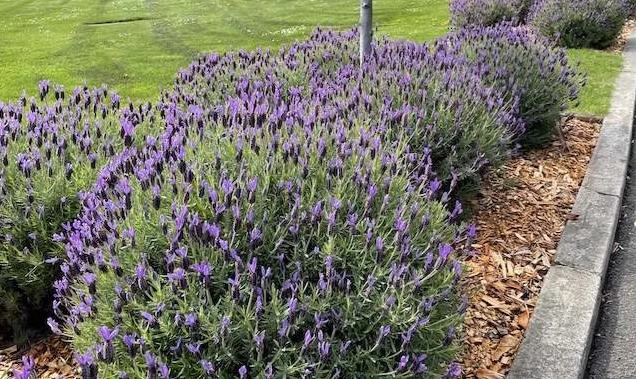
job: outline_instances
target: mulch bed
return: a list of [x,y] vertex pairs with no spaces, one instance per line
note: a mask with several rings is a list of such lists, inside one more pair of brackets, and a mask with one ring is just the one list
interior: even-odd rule
[[[551,264],[557,244],[575,199],[597,139],[601,123],[592,119],[571,119],[564,127],[564,142],[556,141],[546,149],[529,152],[509,160],[501,167],[486,174],[478,196],[470,205],[474,213],[472,220],[478,227],[479,233],[474,246],[477,255],[466,261],[466,289],[470,299],[464,326],[464,340],[465,352],[459,361],[463,364],[465,378],[494,379],[503,378],[511,364],[537,300],[543,279]],[[5,379],[11,368],[18,368],[19,357],[26,353],[35,357],[39,379],[76,378],[72,350],[59,337],[53,336],[35,343],[28,351],[18,351],[14,348],[0,350],[0,379]]]
[[631,33],[633,31],[636,24],[636,18],[633,14],[623,26],[622,30],[620,34],[611,46],[606,49],[606,51],[617,53],[621,53],[624,49],[627,39],[627,38]]
[[73,356],[72,350],[68,344],[63,341],[59,336],[52,336],[39,340],[33,344],[29,349],[22,351],[18,351],[15,346],[4,349],[0,349],[0,379],[12,378],[12,369],[21,369],[21,356],[26,354],[32,356],[36,364],[38,377],[40,379],[69,379],[80,378],[79,373],[76,374],[76,367]]
[[509,160],[501,167],[486,174],[478,198],[471,204],[474,211],[472,222],[477,225],[479,233],[474,246],[476,255],[466,261],[466,288],[470,299],[464,326],[464,352],[460,360],[466,378],[493,379],[504,378],[514,358],[537,300],[544,277],[548,270],[554,257],[556,247],[567,220],[574,217],[570,212],[595,145],[601,126],[600,121],[573,119],[568,121],[564,129],[564,143],[557,141],[545,149],[529,152]]

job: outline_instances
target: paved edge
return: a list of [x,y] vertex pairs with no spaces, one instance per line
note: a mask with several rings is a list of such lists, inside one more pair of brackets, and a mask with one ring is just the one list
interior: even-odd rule
[[579,379],[584,377],[599,310],[604,282],[619,217],[629,161],[636,100],[636,30],[628,37],[623,56],[623,68],[617,79],[609,112],[604,119],[600,135],[572,211],[578,218],[568,221],[558,246],[554,264],[547,274],[527,331],[508,375],[508,379]]

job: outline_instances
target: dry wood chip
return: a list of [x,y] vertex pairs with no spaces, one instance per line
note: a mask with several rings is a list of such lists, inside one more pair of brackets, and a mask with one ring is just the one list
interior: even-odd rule
[[626,44],[627,38],[631,33],[634,28],[635,23],[633,15],[630,17],[624,26],[619,36],[611,46],[606,49],[606,50],[611,52],[618,53],[622,52]]
[[518,345],[520,341],[515,337],[511,335],[505,335],[500,341],[494,353],[493,354],[493,358],[499,362],[503,356],[503,355],[507,353],[513,349]]
[[466,289],[470,299],[464,330],[464,352],[460,359],[463,366],[465,378],[504,378],[513,361],[535,305],[545,274],[552,263],[556,247],[566,222],[577,217],[571,214],[571,209],[601,128],[598,120],[571,119],[564,127],[566,146],[555,143],[545,149],[527,152],[510,160],[502,167],[488,172],[485,176],[480,196],[470,203],[475,215],[471,221],[478,226],[478,236],[472,247],[478,253],[465,261],[467,268],[465,277]]
[[[12,369],[20,369],[21,355],[32,355],[36,364],[37,379],[74,379],[80,377],[77,372],[71,348],[58,336],[51,336],[37,341],[27,349],[23,351],[11,348],[11,354],[7,354],[6,359],[0,356],[0,379],[7,379],[13,377],[11,373]],[[4,354],[5,349],[0,355]]]

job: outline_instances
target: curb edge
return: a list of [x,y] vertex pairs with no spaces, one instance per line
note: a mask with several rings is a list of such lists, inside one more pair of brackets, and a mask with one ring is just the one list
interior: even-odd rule
[[572,211],[579,219],[568,221],[558,246],[555,261],[545,278],[535,309],[517,355],[508,374],[508,379],[580,379],[584,377],[599,312],[604,281],[614,243],[614,238],[621,211],[621,205],[630,156],[636,101],[636,30],[629,35],[623,54],[623,68],[616,80],[609,112],[604,119],[600,135]]

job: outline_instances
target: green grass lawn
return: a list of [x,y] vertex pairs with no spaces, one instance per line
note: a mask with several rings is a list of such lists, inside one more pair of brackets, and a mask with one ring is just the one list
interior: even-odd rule
[[[125,97],[150,99],[157,95],[158,89],[168,85],[178,68],[186,66],[198,52],[248,49],[258,46],[276,47],[284,43],[303,38],[317,25],[330,26],[342,29],[356,25],[358,18],[358,0],[45,0],[0,0],[0,63],[0,100],[16,99],[24,88],[33,94],[38,81],[45,78],[72,87],[86,81],[90,87],[105,83],[118,90]],[[430,40],[445,33],[448,27],[448,0],[375,0],[374,18],[380,34],[420,41]],[[576,51],[572,53],[590,73],[589,85],[584,91],[578,112],[602,114],[606,111],[613,80],[621,61],[620,56],[588,51]]]
[[622,58],[620,54],[611,53],[603,51],[584,49],[574,49],[569,51],[569,57],[574,62],[580,62],[581,69],[588,74],[587,86],[582,91],[579,100],[579,106],[573,109],[573,112],[603,116],[607,113],[611,98],[611,94],[615,84],[615,80],[622,67]]

